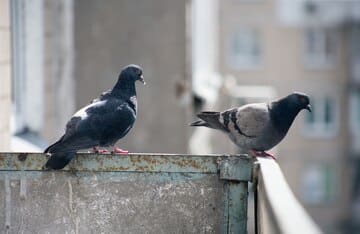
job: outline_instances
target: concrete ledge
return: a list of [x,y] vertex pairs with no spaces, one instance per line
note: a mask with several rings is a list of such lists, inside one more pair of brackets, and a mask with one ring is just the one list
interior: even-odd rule
[[[82,153],[78,153],[76,157],[64,170],[89,171],[107,171],[142,172],[186,172],[217,173],[219,169],[219,163],[224,160],[232,159],[236,159],[239,165],[245,165],[250,168],[250,160],[247,156],[241,155],[234,155],[230,156],[222,155],[197,155],[175,154],[148,154],[144,153],[138,154],[120,155],[104,154]],[[48,155],[40,153],[0,153],[0,171],[12,171],[16,170],[31,171],[41,171],[43,166],[47,160]]]

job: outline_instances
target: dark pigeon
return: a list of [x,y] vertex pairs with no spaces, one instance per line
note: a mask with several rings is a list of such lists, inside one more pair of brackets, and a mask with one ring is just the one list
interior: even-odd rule
[[236,108],[231,109],[221,112],[202,112],[197,115],[201,120],[199,120],[191,124],[191,126],[202,126],[219,130],[227,134],[234,143],[242,149],[254,156],[269,156],[275,158],[272,154],[265,152],[275,146],[285,137],[295,118],[302,109],[306,109],[311,112],[311,108],[308,96],[302,93],[295,92],[287,96],[278,100],[267,103],[257,103],[249,104]]
[[48,147],[44,152],[52,154],[45,165],[45,169],[62,169],[73,159],[77,151],[82,149],[93,148],[95,152],[99,153],[106,152],[106,150],[101,150],[97,147],[113,147],[113,153],[120,154],[126,154],[129,152],[113,146],[117,141],[128,133],[132,127],[136,119],[137,109],[137,103],[135,83],[138,80],[145,84],[141,67],[134,65],[129,65],[124,68],[120,74],[117,82],[113,88],[105,92],[98,98],[94,100],[88,105],[76,112],[67,124],[65,134],[56,142]]

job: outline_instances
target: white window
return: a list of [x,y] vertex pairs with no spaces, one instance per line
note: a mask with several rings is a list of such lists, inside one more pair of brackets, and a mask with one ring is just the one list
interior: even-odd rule
[[312,112],[307,112],[305,116],[304,131],[304,135],[311,137],[332,137],[336,135],[338,122],[338,113],[337,109],[338,107],[337,102],[335,98],[330,96],[324,96],[320,97],[314,97],[310,98],[310,102],[312,107]]
[[309,68],[320,68],[329,67],[335,63],[336,47],[336,34],[335,30],[333,30],[322,28],[313,28],[305,30],[305,65]]
[[352,92],[350,98],[350,130],[351,130],[353,135],[358,136],[360,136],[360,91],[356,91],[358,92]]
[[229,63],[231,67],[241,69],[255,68],[259,66],[261,62],[261,58],[262,52],[260,35],[259,31],[253,28],[245,28],[245,27],[237,30],[232,34],[230,38],[229,49]]
[[302,197],[305,203],[316,205],[334,201],[335,200],[337,184],[335,172],[337,172],[333,166],[324,164],[318,164],[314,163],[314,164],[309,165],[303,170],[303,174],[301,178],[301,185]]

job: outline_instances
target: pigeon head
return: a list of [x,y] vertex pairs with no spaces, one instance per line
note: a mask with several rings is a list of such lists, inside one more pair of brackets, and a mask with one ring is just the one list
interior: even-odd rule
[[134,82],[138,81],[138,80],[144,84],[146,84],[145,83],[141,66],[136,65],[132,64],[125,67],[124,67],[119,76],[119,82],[125,81],[130,82]]
[[311,108],[310,101],[309,97],[306,94],[298,92],[295,92],[284,98],[287,99],[288,99],[289,104],[294,106],[298,111],[301,111],[303,109],[305,109],[311,112]]
[[281,131],[286,133],[297,115],[301,110],[306,109],[311,112],[311,109],[309,97],[305,93],[295,92],[291,94],[276,101],[271,102],[269,106],[270,108],[270,113],[272,121],[277,128]]
[[112,93],[117,95],[126,96],[130,97],[136,95],[135,82],[139,80],[140,81],[144,84],[146,84],[145,83],[141,66],[131,64],[123,68],[119,76],[118,80],[116,84],[112,90]]

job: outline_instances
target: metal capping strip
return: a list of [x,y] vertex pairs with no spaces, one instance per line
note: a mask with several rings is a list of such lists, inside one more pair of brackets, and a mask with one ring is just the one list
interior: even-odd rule
[[233,181],[250,181],[252,176],[252,162],[249,157],[245,158],[248,160],[234,156],[229,156],[220,161],[219,165],[220,173],[220,179],[228,180]]
[[[148,154],[144,153],[140,154],[118,155],[106,154],[78,153],[75,159],[66,167],[62,170],[90,171],[133,172],[172,172],[181,173],[185,172],[190,173],[216,173],[220,170],[219,165],[222,165],[223,160],[235,159],[241,169],[242,165],[248,165],[242,168],[250,167],[250,160],[247,156],[241,155],[234,155],[230,156],[222,155],[197,155],[175,154]],[[47,160],[48,156],[42,153],[0,153],[0,171],[16,171],[20,170],[25,171],[41,171],[43,166]]]

